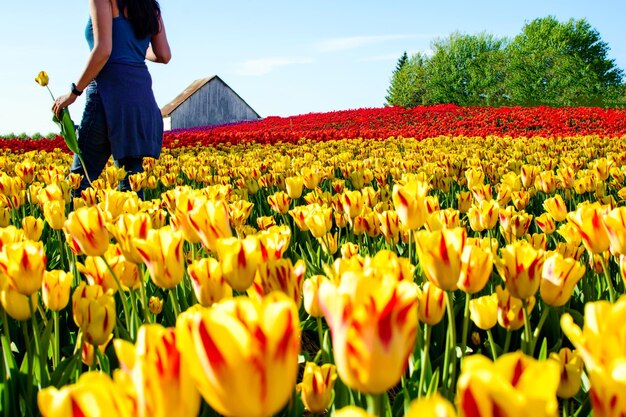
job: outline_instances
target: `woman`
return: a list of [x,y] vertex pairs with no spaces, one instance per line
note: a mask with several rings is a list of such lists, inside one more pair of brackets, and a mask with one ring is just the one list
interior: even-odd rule
[[[70,92],[55,101],[52,110],[59,117],[63,109],[71,105],[86,88],[85,110],[78,131],[78,142],[85,164],[83,168],[76,155],[70,171],[82,174],[86,171],[92,181],[101,174],[111,154],[117,166],[122,166],[128,174],[143,172],[142,161],[144,156],[158,157],[161,151],[163,128],[162,118],[152,90],[152,81],[144,59],[159,63],[168,63],[172,57],[158,3],[154,0],[90,0],[90,17],[84,34],[91,50],[86,66],[76,83],[72,83]],[[127,176],[120,183],[120,189],[127,191],[130,187]],[[79,191],[89,187],[88,178],[83,178]]]

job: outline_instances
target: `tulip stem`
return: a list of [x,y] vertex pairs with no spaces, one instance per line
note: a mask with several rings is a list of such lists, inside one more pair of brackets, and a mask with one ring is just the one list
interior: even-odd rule
[[[109,272],[112,276],[117,287],[120,298],[122,302],[123,309],[125,317],[126,328],[127,332],[131,332],[129,309],[127,303],[122,287],[119,280],[117,276],[104,255],[100,255],[101,258],[104,262]],[[134,338],[134,334],[130,336]]]
[[10,370],[16,367],[15,361],[12,354],[10,346],[11,342],[9,326],[8,317],[4,308],[0,308],[2,312],[2,324],[4,333],[2,337],[2,346],[3,358],[5,366],[5,370],[8,379],[10,372]]
[[318,336],[319,340],[320,351],[322,354],[322,361],[323,363],[327,363],[328,358],[324,349],[323,339],[324,340],[323,330],[321,317],[316,317],[317,329]]
[[53,357],[53,370],[56,370],[59,362],[60,354],[60,348],[59,325],[59,320],[58,311],[52,311],[53,323],[54,329],[53,327],[54,334]]
[[493,361],[496,361],[497,357],[497,353],[495,347],[495,345],[491,329],[487,329],[487,335],[490,347],[490,349]]
[[522,306],[524,321],[524,329],[523,333],[524,337],[523,349],[525,354],[532,356],[531,348],[533,345],[531,330],[530,325],[530,319],[528,309],[528,302],[524,299],[522,302]]
[[456,371],[456,334],[454,308],[452,297],[452,291],[447,293],[446,301],[448,320],[448,325],[447,346],[444,357],[443,380],[443,384],[444,390],[447,390],[452,396]]
[[562,411],[562,416],[565,417],[569,417],[569,399],[565,399],[563,400]]
[[615,292],[612,281],[610,276],[610,272],[608,266],[608,264],[602,254],[599,254],[599,258],[600,258],[604,273],[605,278],[607,285],[609,293],[609,299],[612,304],[615,302]]
[[465,297],[465,303],[463,321],[462,335],[461,346],[461,357],[464,357],[467,344],[467,339],[469,327],[469,315],[470,301],[472,297],[472,294],[466,292]]
[[143,312],[144,322],[146,324],[151,322],[149,314],[149,302],[147,298],[146,289],[146,279],[147,269],[140,281],[140,293],[141,301]]
[[387,394],[385,393],[379,394],[370,394],[366,395],[367,407],[367,411],[374,416],[379,417],[383,417],[383,408],[384,398],[383,396]]
[[36,354],[38,356],[39,368],[38,388],[41,389],[42,384],[45,373],[45,369],[46,361],[43,356],[43,352],[41,350],[39,336],[38,327],[34,307],[32,303],[32,300],[29,296],[29,305],[31,316],[31,321],[33,332],[33,336]]
[[65,266],[66,262],[66,258],[64,244],[65,246],[65,241],[66,240],[62,239],[61,229],[57,229],[56,231],[58,236],[59,246],[60,267],[64,270],[68,270],[69,268],[69,264],[67,269]]
[[180,309],[177,292],[176,291],[176,287],[175,287],[169,290],[173,310],[175,318],[174,317],[174,322],[176,322],[176,318],[180,315]]
[[540,332],[549,314],[550,308],[547,306],[545,306],[542,312],[539,323],[535,329],[533,334],[533,338],[531,348],[531,353],[530,351],[531,356],[534,355],[534,351],[539,337]]
[[431,334],[431,326],[425,323],[424,338],[424,347],[422,351],[421,359],[421,363],[420,376],[418,388],[418,399],[423,395],[423,388],[425,383],[426,371],[428,367],[429,359],[429,353]]
[[512,335],[512,331],[508,329],[505,338],[505,342],[503,350],[504,355],[505,354],[509,352],[511,341]]

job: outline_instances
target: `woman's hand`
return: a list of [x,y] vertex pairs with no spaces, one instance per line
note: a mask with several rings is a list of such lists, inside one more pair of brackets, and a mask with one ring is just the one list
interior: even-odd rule
[[53,104],[52,111],[59,120],[61,120],[62,116],[63,109],[74,103],[77,97],[77,96],[69,92],[68,94],[58,97]]

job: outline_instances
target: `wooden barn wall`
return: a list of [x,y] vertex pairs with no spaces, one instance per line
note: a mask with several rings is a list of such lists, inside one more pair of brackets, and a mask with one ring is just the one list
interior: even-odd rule
[[171,127],[172,129],[221,124],[239,121],[258,119],[258,115],[238,96],[219,79],[213,79],[191,96],[176,109],[171,113]]

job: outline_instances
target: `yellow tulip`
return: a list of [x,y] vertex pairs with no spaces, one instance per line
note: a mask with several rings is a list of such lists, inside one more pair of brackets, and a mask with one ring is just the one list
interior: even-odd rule
[[427,211],[425,201],[428,191],[428,184],[417,180],[412,180],[403,185],[394,184],[392,194],[392,198],[395,209],[402,223],[407,229],[416,230],[422,227],[426,219]]
[[528,164],[521,167],[520,175],[521,181],[525,189],[532,187],[535,182],[535,180],[541,169],[537,166]]
[[216,252],[216,241],[220,238],[226,238],[232,236],[229,219],[228,208],[225,202],[220,200],[210,200],[205,203],[193,208],[188,214],[189,224],[196,232],[200,238],[202,243],[205,248],[214,253]]
[[292,217],[296,225],[300,231],[308,231],[308,227],[305,222],[305,219],[308,214],[309,210],[308,206],[296,206],[288,212]]
[[437,324],[442,320],[446,310],[446,304],[447,296],[446,292],[430,282],[426,282],[421,289],[418,289],[418,317],[420,321],[432,326]]
[[157,315],[161,313],[164,302],[163,300],[155,296],[151,296],[149,299],[149,304],[148,302],[149,309],[151,313]]
[[380,222],[380,230],[382,234],[385,238],[386,242],[390,244],[394,244],[398,243],[399,239],[400,225],[400,219],[398,213],[394,210],[387,210],[377,215]]
[[542,298],[546,304],[557,307],[565,305],[570,298],[577,284],[585,273],[586,267],[572,258],[566,258],[558,252],[555,252],[547,257],[545,261],[542,273],[542,278],[540,286],[540,293]]
[[429,397],[416,399],[411,402],[405,417],[456,417],[457,415],[455,410],[452,404],[440,394],[437,392]]
[[303,286],[303,299],[305,311],[310,315],[315,318],[323,316],[323,312],[319,304],[319,300],[318,296],[321,283],[328,279],[322,275],[314,275],[307,279],[304,279]]
[[552,234],[556,229],[556,225],[551,215],[547,213],[544,213],[539,216],[535,217],[535,222],[538,227],[546,234]]
[[187,364],[196,386],[207,403],[220,414],[236,417],[268,417],[274,415],[289,401],[296,383],[300,345],[300,326],[297,309],[294,302],[286,295],[276,292],[264,298],[260,302],[244,297],[226,300],[215,304],[210,308],[191,308],[178,317],[176,328],[176,344]]
[[100,256],[104,254],[108,248],[109,244],[109,236],[102,211],[97,207],[82,207],[77,209],[69,214],[64,226],[66,233],[74,246],[82,253],[89,256]]
[[513,204],[517,210],[524,210],[527,206],[530,200],[531,196],[529,192],[524,190],[520,191],[516,191],[512,192],[511,197]]
[[147,237],[143,239],[136,238],[134,242],[137,250],[148,270],[153,283],[160,288],[167,289],[175,288],[181,281],[183,277],[185,267],[183,249],[183,236],[182,232],[172,230],[170,226],[166,226],[157,230],[152,229],[148,230]]
[[[105,343],[101,345],[95,346],[89,343],[83,341],[82,345],[81,350],[81,360],[85,365],[90,366],[94,366],[96,363],[96,348],[102,356],[104,355],[109,343],[113,338],[113,334],[110,334]],[[79,341],[82,341],[80,338]]]
[[541,277],[544,261],[544,252],[541,250],[537,250],[528,243],[524,241],[518,241],[501,249],[500,256],[495,259],[495,264],[500,275],[505,282],[507,289],[513,297],[520,299],[528,299],[536,294],[541,282]]
[[493,328],[497,322],[498,318],[498,297],[496,293],[472,299],[471,299],[469,304],[470,312],[470,318],[477,327],[483,330],[487,330]]
[[35,79],[35,80],[40,86],[45,87],[48,85],[49,79],[48,74],[44,71],[40,71]]
[[291,237],[291,231],[290,227],[286,225],[271,227],[267,231],[262,231],[257,234],[260,252],[261,254],[261,262],[265,262],[280,259],[288,248]]
[[623,348],[624,334],[623,330],[626,319],[626,296],[622,296],[613,304],[607,301],[588,302],[585,306],[584,325],[582,329],[577,325],[569,314],[565,313],[561,318],[561,326],[564,332],[581,356],[590,382],[590,390],[589,395],[594,416],[601,417],[617,417],[626,414],[626,384],[625,371],[626,355]]
[[626,255],[626,207],[622,206],[613,209],[602,218],[608,234],[611,252],[616,255]]
[[322,238],[332,229],[332,208],[315,204],[309,205],[309,210],[304,219],[304,222],[308,229],[315,238]]
[[331,364],[326,364],[319,366],[311,362],[307,362],[304,371],[301,383],[297,385],[301,394],[301,398],[306,410],[314,414],[323,412],[330,406],[332,393],[335,381],[337,378],[336,367]]
[[339,287],[327,281],[322,283],[319,290],[319,301],[330,329],[335,363],[341,380],[349,387],[364,393],[382,393],[396,385],[406,370],[409,355],[413,352],[418,325],[417,307],[418,303],[418,291],[415,283],[404,281],[399,282],[392,279],[378,280],[364,275],[361,271],[348,270],[341,274]]
[[82,280],[72,293],[72,311],[75,324],[80,328],[85,320],[85,316],[87,312],[87,308],[88,304],[103,295],[103,290],[101,286],[95,285],[88,285]]
[[443,229],[438,231],[430,232],[424,230],[420,231],[416,234],[416,245],[418,257],[424,274],[429,280],[440,288],[447,291],[453,291],[457,289],[459,279],[461,271],[461,255],[464,249],[467,236],[466,229],[460,227],[453,229]]
[[556,175],[555,177],[554,171],[541,171],[535,179],[535,188],[540,191],[546,194],[551,194],[555,192],[557,184],[556,179]]
[[91,344],[97,346],[104,344],[108,339],[112,332],[116,324],[116,313],[115,300],[110,293],[105,293],[94,299],[84,299],[79,305],[83,319],[80,327],[84,335],[86,341]]
[[465,176],[467,183],[468,190],[473,188],[484,184],[485,176],[484,172],[481,170],[473,168],[470,168],[465,171]]
[[135,243],[135,239],[146,239],[148,236],[148,232],[151,228],[151,220],[149,215],[144,212],[133,214],[122,214],[117,219],[109,228],[109,230],[118,244],[126,260],[138,264],[143,262],[141,256],[137,250]]
[[559,365],[561,378],[557,394],[559,398],[568,399],[576,395],[580,389],[582,381],[583,363],[582,359],[578,351],[567,348],[561,348],[558,353],[554,352],[550,354],[550,359],[555,360]]
[[605,225],[602,220],[605,210],[596,203],[582,204],[575,212],[569,213],[567,218],[569,223],[573,226],[575,231],[580,237],[585,247],[590,253],[595,254],[601,253],[609,249],[610,243],[609,236]]
[[543,201],[543,206],[546,211],[552,218],[558,222],[564,221],[567,217],[568,212],[567,207],[561,195],[558,194],[553,197],[547,199]]
[[158,324],[145,324],[140,327],[135,344],[121,339],[114,340],[114,346],[117,357],[120,363],[120,369],[115,371],[114,377],[117,382],[126,378],[131,380],[136,394],[136,403],[135,416],[143,417],[196,416],[200,409],[200,395],[194,384],[189,366],[177,346],[176,334],[174,328],[165,328]]
[[236,229],[243,227],[251,213],[253,208],[254,204],[244,199],[242,199],[229,204],[229,216],[232,226]]
[[472,201],[473,197],[470,191],[465,191],[457,194],[458,208],[459,212],[463,213],[467,213],[472,204]]
[[33,182],[35,175],[36,164],[32,161],[28,159],[24,160],[16,163],[14,167],[14,172],[25,184],[29,184]]
[[276,221],[274,217],[272,216],[261,216],[256,218],[257,225],[260,230],[266,230],[273,226],[277,226]]
[[471,417],[492,417],[496,416],[519,417],[527,416],[548,417],[556,417],[558,413],[558,403],[556,395],[559,382],[559,365],[553,360],[538,361],[519,352],[504,354],[494,362],[481,355],[472,355],[464,358],[461,367],[461,372],[457,385],[457,402],[460,416]]
[[246,291],[253,283],[257,270],[257,265],[260,260],[261,253],[259,250],[259,238],[255,236],[249,236],[243,239],[234,237],[218,239],[216,243],[216,247],[219,261],[221,265],[224,278],[233,289],[240,292]]
[[193,287],[196,298],[202,306],[209,306],[223,299],[232,297],[232,288],[226,282],[222,274],[220,262],[213,258],[204,258],[199,260],[194,260],[188,267],[187,271]]
[[352,242],[347,242],[343,244],[342,245],[340,249],[342,256],[342,258],[348,259],[354,256],[359,254],[359,246],[356,244]]
[[44,271],[42,287],[42,299],[45,306],[50,310],[55,311],[59,311],[65,308],[69,301],[70,291],[73,279],[73,273],[61,270]]
[[22,228],[27,239],[34,241],[40,240],[43,230],[44,225],[44,221],[40,218],[32,216],[27,216],[22,219]]
[[[497,318],[499,325],[508,330],[519,330],[524,324],[523,300],[513,297],[506,288],[503,289],[501,285],[495,288],[498,301],[498,307]],[[525,301],[529,304],[527,308],[529,315],[535,304],[535,298],[534,296]]]
[[256,276],[252,285],[248,290],[248,295],[255,295],[260,298],[274,291],[280,291],[284,293],[294,300],[299,309],[302,301],[302,293],[304,276],[306,271],[306,266],[304,260],[298,260],[294,266],[290,259],[279,259],[258,265]]
[[289,210],[291,202],[291,199],[288,194],[282,191],[279,191],[267,197],[267,201],[271,209],[276,212],[282,214],[286,214]]
[[12,318],[19,321],[24,321],[30,319],[31,315],[31,311],[35,311],[37,304],[37,292],[29,296],[26,296],[21,293],[10,284],[7,280],[3,280],[0,276],[0,303],[8,315]]
[[301,197],[303,189],[304,182],[302,176],[293,176],[285,178],[286,191],[288,195],[291,199],[297,199]]
[[67,219],[65,212],[65,203],[57,200],[43,202],[43,212],[44,218],[51,228],[55,230],[59,230],[62,229]]
[[66,385],[59,389],[53,386],[40,390],[37,396],[38,407],[43,417],[93,417],[106,415],[108,417],[134,417],[134,401],[126,395],[124,391],[114,383],[107,374],[93,371],[82,374],[76,384]]
[[466,245],[461,255],[461,269],[458,281],[458,287],[465,292],[469,294],[474,294],[482,290],[489,280],[492,272],[493,264],[493,257],[490,251],[482,249],[481,247],[472,245]]
[[42,284],[44,272],[46,268],[46,256],[42,242],[23,241],[14,243],[4,244],[0,252],[0,271],[6,278],[9,283],[15,290],[24,295],[29,296],[38,292]]

